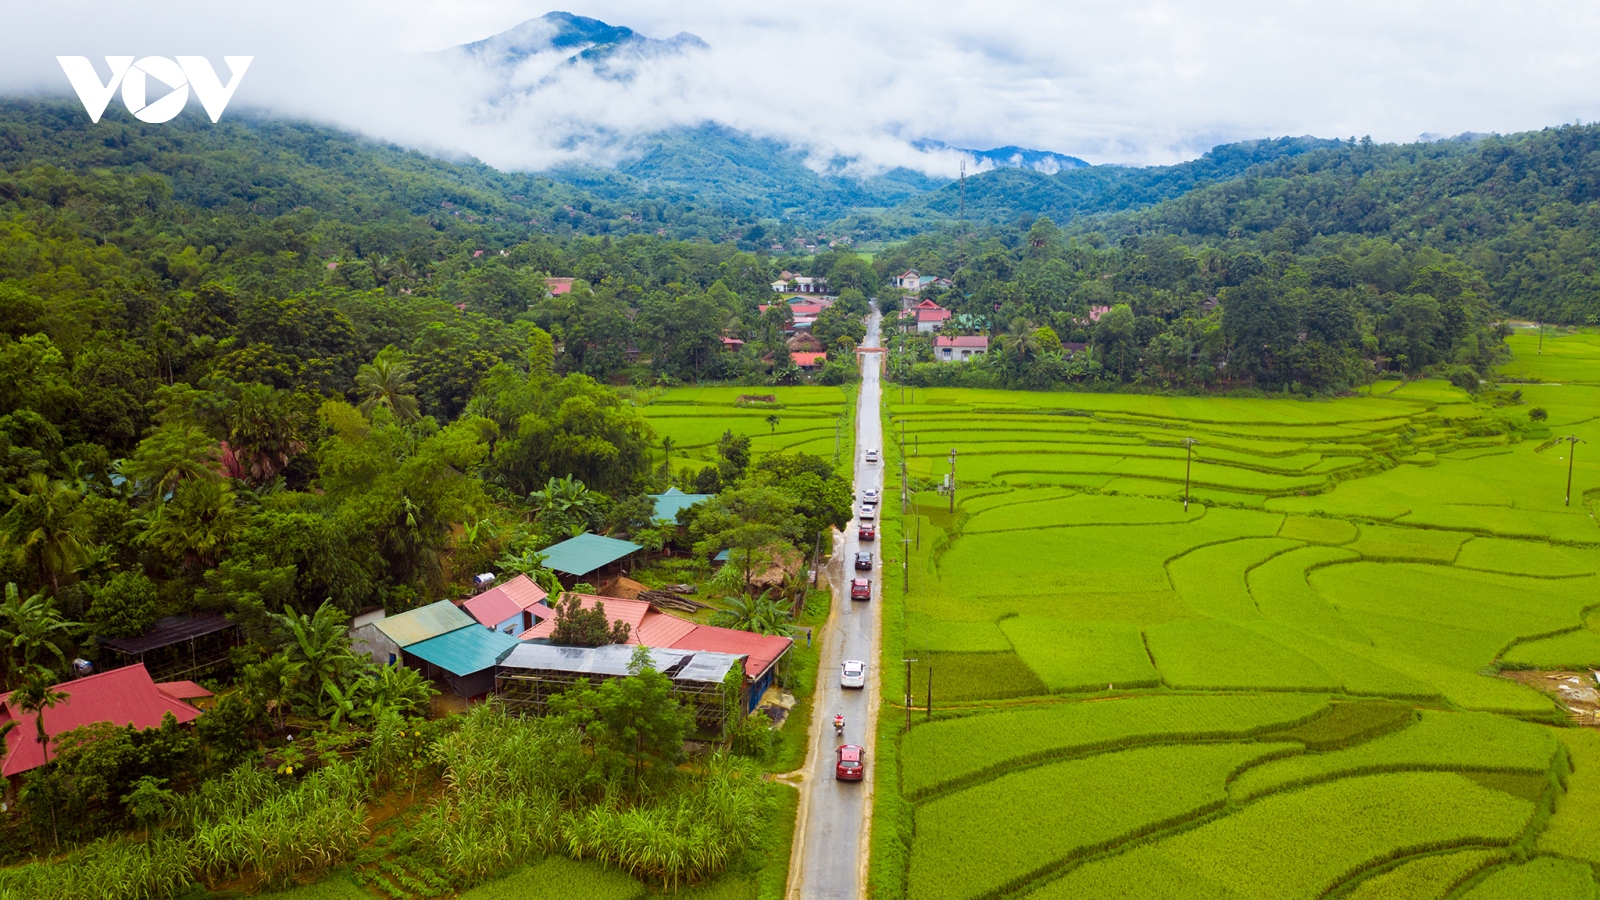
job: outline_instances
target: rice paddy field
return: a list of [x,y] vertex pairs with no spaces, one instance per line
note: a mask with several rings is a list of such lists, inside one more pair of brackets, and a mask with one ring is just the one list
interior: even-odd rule
[[[1501,389],[1476,398],[1441,381],[1380,382],[1354,396],[1323,401],[932,389],[885,393],[886,466],[907,479],[905,514],[884,509],[884,708],[876,749],[872,896],[972,900],[992,898],[1285,898],[1597,898],[1600,890],[1600,723],[1505,673],[1558,669],[1593,687],[1600,651],[1600,332],[1516,333]],[[939,490],[955,452],[956,502]]]
[[[663,457],[660,439],[668,436],[673,441],[672,467],[675,474],[686,466],[696,470],[716,462],[717,441],[725,431],[750,436],[752,458],[768,453],[801,451],[826,458],[848,461],[853,447],[854,384],[844,387],[804,386],[759,387],[716,386],[672,388],[657,394],[639,409],[656,431],[657,443],[654,452],[658,466]],[[779,418],[775,427],[768,421],[770,415]]]

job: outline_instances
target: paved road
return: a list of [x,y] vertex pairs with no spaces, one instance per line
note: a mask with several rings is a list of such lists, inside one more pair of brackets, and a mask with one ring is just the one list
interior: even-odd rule
[[[834,549],[833,584],[844,585],[857,574],[852,568],[857,549],[869,550],[874,557],[872,602],[849,601],[847,591],[836,591],[833,612],[820,637],[823,641],[808,758],[801,786],[802,796],[796,838],[796,857],[791,869],[788,897],[809,900],[854,900],[864,895],[871,799],[870,786],[875,767],[874,740],[878,690],[879,585],[882,562],[877,540],[858,544],[856,522],[852,522]],[[854,475],[857,498],[867,489],[883,490],[883,463],[865,463],[866,449],[882,449],[879,417],[881,353],[864,354],[858,407]],[[858,783],[834,780],[835,750],[841,742],[863,746],[867,752],[866,780]],[[839,682],[840,664],[847,659],[867,662],[867,689],[843,691]],[[876,311],[869,319],[864,347],[878,347],[880,318]],[[847,724],[843,740],[836,737],[831,720],[836,713],[844,715]]]

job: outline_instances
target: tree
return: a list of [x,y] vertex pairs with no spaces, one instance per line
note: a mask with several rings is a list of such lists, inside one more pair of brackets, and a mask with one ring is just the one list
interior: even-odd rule
[[355,381],[358,392],[364,397],[358,409],[370,416],[375,407],[387,408],[397,421],[404,423],[415,421],[419,415],[419,404],[414,394],[416,388],[410,379],[412,367],[405,355],[391,345],[378,353],[371,363],[365,364],[358,370]]
[[116,574],[109,582],[93,591],[93,599],[87,617],[95,635],[106,638],[131,637],[145,633],[156,619],[158,596],[156,584],[141,572],[122,572]]
[[603,601],[596,600],[593,607],[585,609],[576,593],[569,593],[555,604],[555,626],[551,636],[551,643],[567,646],[592,647],[626,643],[631,632],[630,626],[623,621],[612,622],[605,614]]
[[304,664],[291,660],[286,652],[280,652],[258,663],[245,666],[243,674],[243,680],[251,696],[260,702],[263,709],[269,714],[275,716],[278,729],[283,730],[285,709],[292,703]]
[[717,452],[718,456],[717,471],[722,485],[731,485],[741,479],[750,461],[750,436],[743,434],[736,434],[726,429],[717,441]]
[[53,481],[42,473],[33,472],[23,481],[24,490],[8,489],[13,504],[0,523],[17,565],[35,568],[41,583],[50,584],[53,594],[59,595],[62,581],[87,562],[93,552],[89,537],[93,522],[81,505],[82,495],[60,481]]
[[242,534],[246,526],[244,514],[237,508],[234,492],[218,478],[184,480],[169,500],[155,504],[140,539],[170,558],[180,561],[187,570],[203,570],[213,565],[226,547]]
[[724,627],[767,635],[791,635],[795,632],[790,622],[790,611],[782,604],[771,598],[770,591],[764,590],[753,598],[743,594],[723,598],[724,608],[713,614],[712,624]]
[[55,608],[54,599],[41,593],[31,595],[24,601],[15,583],[7,583],[5,590],[5,601],[0,606],[0,617],[5,623],[0,629],[0,639],[8,646],[7,663],[8,682],[17,670],[17,655],[21,655],[21,670],[31,677],[50,670],[38,663],[39,656],[47,653],[55,658],[58,665],[65,667],[67,657],[63,647],[73,628],[79,627],[81,623],[65,621]]
[[316,706],[319,715],[331,716],[335,724],[352,710],[350,682],[359,662],[351,651],[347,614],[325,600],[312,615],[290,613],[273,617],[289,636],[284,654],[289,662],[301,666],[294,700]]
[[50,740],[45,720],[45,712],[68,699],[68,695],[55,689],[53,678],[46,673],[34,672],[12,695],[11,700],[23,713],[35,715],[36,741],[40,744],[46,764],[50,761],[49,748]]
[[598,763],[611,775],[620,774],[625,765],[633,771],[634,792],[638,792],[647,770],[661,780],[672,778],[673,766],[681,754],[683,742],[694,722],[693,715],[673,697],[673,681],[653,667],[649,649],[638,645],[629,662],[630,677],[606,680],[596,689],[584,681],[552,700],[552,711],[581,730]]
[[1137,364],[1137,350],[1134,326],[1135,318],[1131,309],[1127,304],[1116,304],[1103,314],[1095,326],[1093,336],[1095,347],[1102,359],[1122,377],[1127,377],[1130,371],[1129,353],[1134,353],[1133,363]]
[[147,496],[159,499],[174,491],[182,481],[207,477],[215,473],[219,460],[219,446],[199,425],[186,422],[173,422],[161,425],[140,443],[132,456],[121,465],[121,474],[136,484],[139,490]]
[[1020,378],[1030,362],[1040,354],[1041,347],[1037,334],[1025,319],[1017,318],[1012,323],[1009,330],[1000,336],[999,341],[1000,347],[1014,376]]
[[300,434],[303,417],[295,405],[292,395],[263,384],[252,384],[241,388],[231,416],[228,444],[224,456],[231,454],[245,480],[258,484],[269,481],[287,466],[292,458],[305,450],[306,444]]
[[772,413],[765,417],[765,421],[769,426],[772,442],[772,450],[776,453],[775,434],[776,428],[780,423],[780,418],[776,413]]
[[604,495],[588,489],[582,481],[565,476],[550,478],[542,490],[530,495],[529,499],[536,511],[536,520],[545,534],[566,535],[575,529],[586,530],[599,521],[602,506],[606,499]]

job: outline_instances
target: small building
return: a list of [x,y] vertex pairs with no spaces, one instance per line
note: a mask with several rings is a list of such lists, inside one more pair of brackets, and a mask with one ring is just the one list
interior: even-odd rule
[[553,611],[544,602],[549,594],[524,573],[465,601],[460,607],[482,626],[508,634],[517,634],[531,627],[537,622],[552,615]]
[[936,336],[934,340],[934,359],[940,362],[962,362],[983,356],[988,352],[989,339],[985,336]]
[[[549,699],[584,681],[595,686],[606,680],[627,677],[635,648],[628,645],[610,645],[592,648],[555,646],[544,644],[524,644],[513,649],[496,668],[495,689],[510,711],[542,716],[547,710]],[[696,734],[719,737],[726,732],[728,706],[726,675],[742,663],[740,655],[654,648],[650,650],[651,665],[673,682],[673,696],[694,714]]]
[[775,292],[782,293],[792,292],[810,294],[827,294],[827,279],[823,277],[804,276],[786,271],[779,274],[779,279],[770,284]]
[[351,629],[352,652],[365,654],[381,666],[403,662],[403,648],[419,642],[475,623],[472,617],[448,601],[439,601],[427,606],[379,619]]
[[689,494],[672,487],[663,493],[650,495],[655,504],[652,520],[655,524],[676,525],[679,511],[690,508],[715,497],[715,494]]
[[939,330],[952,315],[951,311],[943,308],[931,300],[923,300],[909,311],[909,316],[914,320],[916,330],[920,333],[929,333]]
[[577,536],[549,547],[542,551],[546,566],[560,575],[565,575],[575,580],[598,573],[615,574],[604,571],[612,567],[621,568],[621,564],[632,554],[643,549],[639,544],[586,532]]
[[137,664],[142,665],[153,677],[165,680],[190,679],[224,668],[231,664],[230,652],[240,641],[238,625],[220,613],[213,612],[170,616],[157,620],[145,634],[133,638],[98,639],[108,668],[119,668]]
[[409,645],[402,650],[408,667],[416,668],[431,680],[446,685],[459,697],[472,698],[485,695],[495,688],[495,665],[521,643],[516,636],[474,625],[462,628]]
[[810,372],[820,369],[826,362],[827,354],[823,352],[791,352],[790,358],[798,368]]
[[576,279],[569,277],[551,277],[545,279],[546,295],[552,298],[570,293]]
[[911,291],[916,291],[920,285],[920,275],[914,270],[908,270],[896,276],[892,280],[892,286],[901,289]]
[[[44,721],[46,733],[51,743],[61,734],[97,722],[108,722],[118,726],[131,726],[140,730],[161,727],[166,715],[171,714],[179,724],[186,724],[201,716],[201,711],[173,694],[210,695],[202,689],[186,687],[189,683],[157,684],[143,664],[133,664],[57,685],[53,688],[67,697],[48,710]],[[11,699],[14,693],[0,694],[0,725],[6,722],[18,723],[3,738],[4,759],[0,764],[0,774],[10,779],[45,764],[45,748],[36,739],[35,714],[22,711]]]

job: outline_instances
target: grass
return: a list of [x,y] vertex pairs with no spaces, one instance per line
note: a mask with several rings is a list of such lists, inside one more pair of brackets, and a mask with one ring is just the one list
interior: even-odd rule
[[[931,900],[971,900],[1020,884],[1064,860],[1199,814],[1224,803],[1226,778],[1238,768],[1260,758],[1282,752],[1287,745],[1237,743],[1200,746],[1155,746],[1065,761],[1018,772],[931,801],[918,807],[909,874],[909,896]],[[1013,824],[1025,821],[1029,827],[1019,834]]]
[[1237,799],[1246,799],[1301,784],[1307,784],[1362,773],[1414,769],[1476,771],[1504,771],[1538,774],[1548,771],[1556,744],[1549,730],[1500,716],[1481,713],[1453,713],[1428,710],[1413,725],[1347,749],[1303,755],[1269,762],[1245,772],[1230,785],[1230,795]]
[[1236,738],[1280,728],[1309,719],[1327,708],[1327,698],[1316,695],[1188,695],[1158,694],[1091,701],[1057,702],[941,720],[915,726],[903,741],[902,787],[906,795],[914,797],[991,772],[1003,772],[1019,763],[1145,742]]
[[1569,860],[1545,857],[1534,859],[1522,864],[1497,869],[1462,895],[1463,900],[1524,900],[1535,897],[1545,900],[1592,900],[1596,892],[1596,886],[1591,869],[1586,865]]
[[1167,898],[1218,897],[1270,900],[1316,897],[1367,867],[1420,851],[1473,844],[1508,845],[1522,832],[1533,814],[1535,805],[1502,792],[1486,789],[1457,774],[1425,772],[1369,775],[1269,796],[1235,813],[1173,836],[1136,847],[1123,854],[1085,864],[1029,896],[1040,899],[1123,896],[1136,888],[1139,896]]
[[1001,620],[1000,630],[1016,649],[1016,654],[1049,691],[1056,693],[1101,691],[1120,685],[1124,688],[1153,687],[1159,684],[1159,677],[1145,649],[1141,632],[1135,625],[1120,623],[1072,622],[1036,616],[1018,616]]
[[788,658],[790,689],[796,698],[796,704],[790,711],[778,733],[777,741],[771,758],[766,761],[768,771],[783,773],[796,770],[803,765],[807,749],[808,732],[812,714],[821,648],[820,642],[806,640],[806,629],[820,633],[831,608],[831,592],[825,588],[809,592],[801,616],[796,623],[799,630]]
[[579,896],[593,900],[641,900],[647,893],[645,886],[633,878],[591,862],[580,862],[558,857],[552,857],[523,868],[506,877],[478,886],[460,895],[460,900],[561,900]]
[[[1600,596],[1600,453],[1577,457],[1574,506],[1564,506],[1565,446],[1535,452],[1546,435],[1574,434],[1600,447],[1600,331],[1562,334],[1558,353],[1513,362],[1507,372],[1560,382],[1470,396],[1440,380],[1389,381],[1336,400],[936,389],[886,393],[886,434],[908,438],[885,447],[887,472],[905,467],[923,488],[944,478],[951,448],[959,451],[957,509],[941,494],[916,494],[908,596],[885,605],[884,698],[896,704],[905,693],[898,661],[913,656],[917,704],[932,662],[935,720],[882,733],[872,869],[874,897],[994,895],[1200,897],[1436,896],[1478,888],[1482,867],[1537,851],[1600,863],[1600,775],[1600,745],[1531,723],[1563,719],[1552,699],[1496,673],[1501,667],[1600,667],[1600,629],[1587,621]],[[1158,744],[1177,770],[1224,742],[1290,743],[1297,752],[1248,767],[1232,778],[1228,802],[1195,827],[1118,838],[1084,858],[1072,824],[1033,827],[1099,788],[1057,775]],[[1104,804],[1106,816],[1136,819],[1161,777],[1146,772]],[[1573,761],[1551,816],[1549,785],[1560,747]],[[1183,498],[1186,437],[1195,439],[1189,507]],[[1532,406],[1549,410],[1548,427],[1529,427]],[[983,850],[958,853],[962,834]]]

